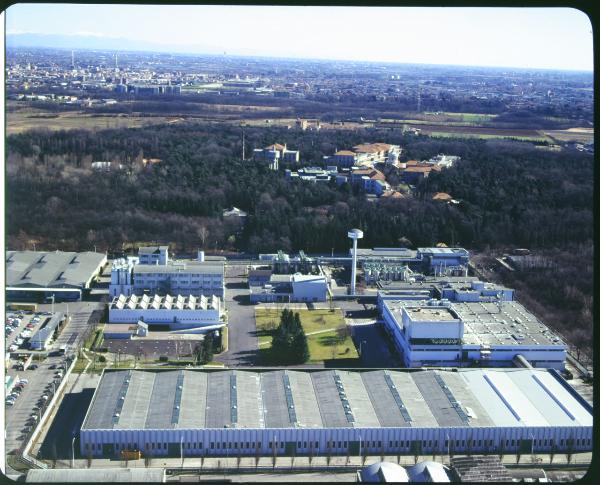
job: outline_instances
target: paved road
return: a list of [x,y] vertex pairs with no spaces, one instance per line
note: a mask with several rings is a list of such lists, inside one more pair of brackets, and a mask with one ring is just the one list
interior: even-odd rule
[[382,334],[381,330],[377,324],[366,324],[362,325],[352,325],[353,339],[357,349],[360,349],[361,355],[361,365],[365,367],[378,368],[388,368],[397,367],[401,365],[395,357],[390,353],[389,345]]
[[258,339],[256,335],[256,329],[254,313],[255,305],[249,303],[249,290],[245,279],[241,274],[241,266],[227,267],[225,304],[228,314],[228,351],[214,359],[228,366],[248,366],[255,365],[258,360]]
[[102,302],[73,302],[69,303],[59,303],[55,304],[55,311],[67,312],[67,306],[69,312],[70,320],[61,332],[53,347],[58,348],[63,345],[69,345],[70,348],[75,349],[83,345],[83,338],[86,331],[92,323],[99,321],[104,305]]

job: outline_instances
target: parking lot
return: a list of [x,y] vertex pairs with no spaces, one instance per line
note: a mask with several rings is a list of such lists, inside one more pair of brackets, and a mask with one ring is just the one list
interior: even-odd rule
[[[27,312],[7,312],[6,329],[6,348],[11,354],[7,375],[21,380],[25,379],[26,385],[19,384],[5,402],[6,430],[6,449],[7,453],[19,448],[32,429],[40,419],[43,406],[51,400],[56,388],[63,377],[58,373],[61,367],[64,376],[65,355],[54,355],[52,351],[58,349],[63,345],[67,345],[74,350],[81,346],[83,338],[91,322],[100,318],[102,311],[102,302],[71,302],[69,303],[39,304],[37,313]],[[21,332],[30,330],[32,336],[39,326],[50,316],[52,309],[57,312],[69,313],[70,319],[64,326],[56,341],[50,344],[45,352],[28,350],[28,338],[19,339],[19,336],[28,337]],[[25,370],[17,370],[18,357],[25,357],[30,354],[34,355],[31,367]],[[13,316],[19,318],[10,322]],[[8,334],[9,327],[12,331]]]
[[5,348],[10,352],[14,352],[28,348],[28,340],[36,331],[39,327],[50,315],[27,313],[21,311],[19,312],[9,312],[6,314],[5,329]]
[[[9,374],[18,376],[20,380],[26,379],[27,383],[14,402],[13,406],[5,406],[6,428],[6,452],[8,453],[20,447],[28,431],[28,427],[36,424],[40,420],[41,407],[45,401],[51,400],[54,391],[61,381],[58,372],[62,371],[64,376],[64,356],[53,356],[40,363],[38,368],[34,370],[17,371],[9,368]],[[45,393],[49,397],[45,399],[41,398]],[[37,415],[37,420],[32,416]]]

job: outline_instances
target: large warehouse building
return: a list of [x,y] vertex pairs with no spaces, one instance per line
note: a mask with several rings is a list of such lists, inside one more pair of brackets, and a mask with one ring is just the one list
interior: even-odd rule
[[111,457],[125,450],[139,450],[151,456],[209,455],[338,454],[382,453],[395,454],[433,453],[498,452],[512,453],[592,451],[592,407],[568,385],[555,370],[533,369],[398,370],[355,371],[343,370],[291,371],[191,370],[105,370],[85,417],[80,433],[80,449],[83,456]]
[[41,301],[54,295],[56,301],[73,301],[80,300],[84,291],[89,290],[93,279],[101,272],[102,268],[107,262],[106,254],[91,252],[70,252],[6,251],[6,294],[7,300],[24,300]]

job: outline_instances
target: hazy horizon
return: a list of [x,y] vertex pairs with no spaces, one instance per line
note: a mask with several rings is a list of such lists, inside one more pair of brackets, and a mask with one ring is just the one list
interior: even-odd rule
[[[321,7],[134,5],[16,4],[6,10],[7,48],[13,41],[31,36],[52,36],[89,42],[82,50],[110,50],[160,52],[187,55],[228,55],[232,56],[406,64],[593,72],[593,39],[590,21],[583,12],[570,8]],[[24,45],[30,47],[77,49],[75,45]],[[127,49],[120,48],[119,43],[127,43]]]

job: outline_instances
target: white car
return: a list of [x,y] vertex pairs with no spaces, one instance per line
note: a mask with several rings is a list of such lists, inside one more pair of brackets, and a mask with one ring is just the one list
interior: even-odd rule
[[26,386],[28,383],[28,379],[22,378],[24,379],[20,379],[19,382],[24,383]]
[[9,351],[11,352],[15,352],[18,348],[18,346],[14,344],[12,344],[11,346],[10,344]]

